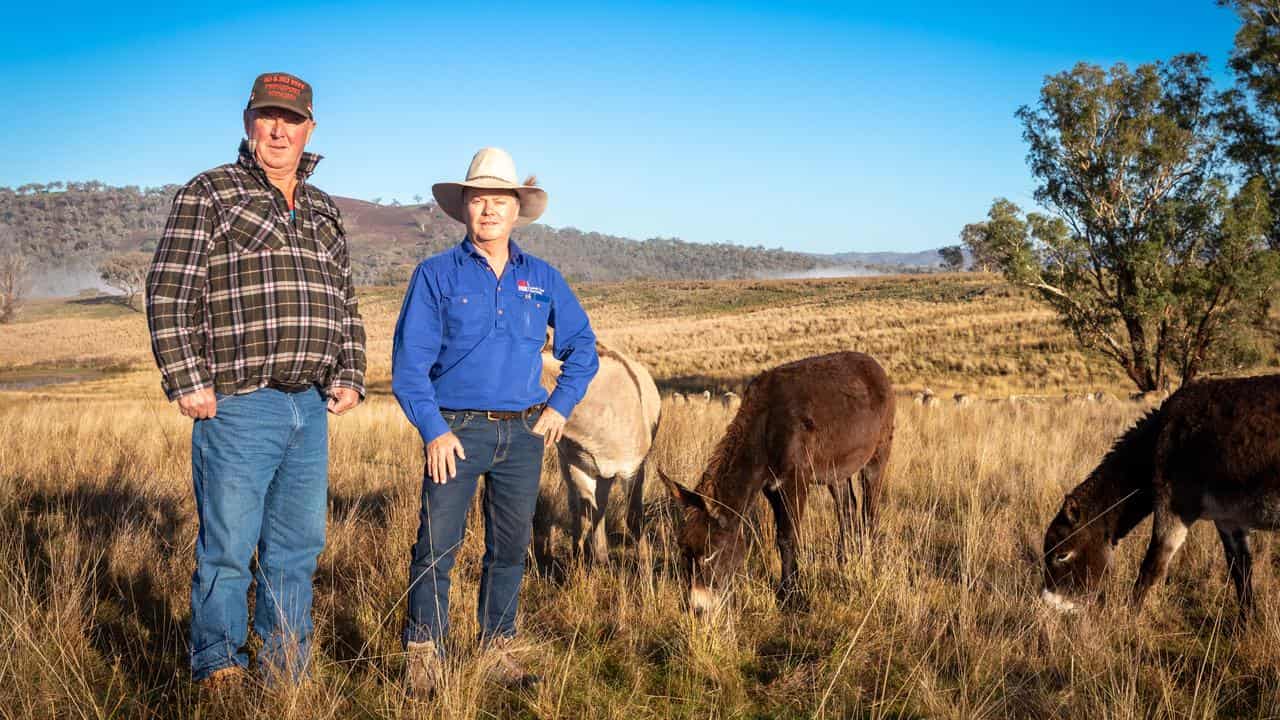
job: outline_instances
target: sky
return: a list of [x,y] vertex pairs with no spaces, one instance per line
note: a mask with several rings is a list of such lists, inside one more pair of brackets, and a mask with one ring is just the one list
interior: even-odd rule
[[325,156],[311,182],[334,195],[407,203],[429,195],[432,182],[462,179],[474,151],[488,145],[510,150],[521,174],[536,173],[551,199],[543,222],[635,238],[668,237],[815,252],[916,251],[955,243],[962,225],[981,218],[997,195],[1031,207],[1035,188],[1015,110],[1036,101],[1044,78],[1081,63],[1137,65],[1192,51],[1204,53],[1223,85],[1237,18],[1211,0],[1078,1],[1074,3],[981,2],[843,3],[518,3],[478,2],[298,3],[293,2],[207,4],[19,3],[6,9],[0,44],[0,185],[95,179],[111,184],[150,186],[185,182],[204,169],[233,160],[243,129],[240,115],[255,75],[268,71],[292,72],[313,84],[318,125],[308,149]]

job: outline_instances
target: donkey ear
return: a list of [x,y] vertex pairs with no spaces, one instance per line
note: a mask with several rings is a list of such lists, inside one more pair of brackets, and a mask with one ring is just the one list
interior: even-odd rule
[[687,489],[672,479],[664,472],[659,467],[658,474],[663,483],[673,498],[681,505],[685,507],[690,507],[706,511],[707,506],[702,495]]
[[1080,516],[1080,509],[1077,500],[1073,497],[1068,497],[1064,502],[1061,512],[1066,520],[1073,525],[1077,524]]

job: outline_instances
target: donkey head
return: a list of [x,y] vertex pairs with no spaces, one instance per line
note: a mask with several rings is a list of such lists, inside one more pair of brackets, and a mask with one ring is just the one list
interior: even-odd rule
[[1047,529],[1044,541],[1044,587],[1041,594],[1042,599],[1060,609],[1073,609],[1076,605],[1062,595],[1095,592],[1112,559],[1112,546],[1101,523],[1095,522],[1091,513],[1084,512],[1076,498],[1068,496],[1059,512]]
[[729,508],[714,499],[684,487],[659,470],[659,475],[667,489],[684,511],[684,523],[677,533],[683,558],[683,565],[689,584],[687,588],[689,607],[698,616],[717,609],[723,601],[729,582],[742,563],[745,544],[740,518]]

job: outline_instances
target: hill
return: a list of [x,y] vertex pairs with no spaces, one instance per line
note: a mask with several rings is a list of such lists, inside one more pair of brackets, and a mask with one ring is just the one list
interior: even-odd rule
[[[107,254],[131,250],[152,250],[163,225],[176,185],[147,188],[135,186],[114,187],[94,181],[0,187],[0,252],[16,251],[27,256],[35,267],[35,295],[71,295],[85,288],[101,288],[94,267]],[[773,248],[687,242],[676,238],[652,238],[641,241],[568,227],[558,228],[537,224],[518,230],[515,238],[528,250],[556,264],[568,278],[581,281],[660,280],[700,280],[864,274],[868,272],[930,269],[937,266],[937,252],[808,254]],[[460,237],[459,226],[432,204],[386,205],[336,196],[347,226],[355,274],[359,284],[390,284],[402,282],[416,262],[455,243]]]

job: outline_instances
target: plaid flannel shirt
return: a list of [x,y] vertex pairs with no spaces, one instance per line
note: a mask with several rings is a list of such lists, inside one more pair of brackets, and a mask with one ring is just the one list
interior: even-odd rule
[[293,219],[282,193],[271,184],[244,141],[237,161],[200,174],[177,192],[146,280],[146,307],[153,352],[162,376],[162,387],[170,400],[210,386],[221,395],[249,392],[275,381],[290,384],[316,383],[326,388],[349,387],[364,395],[365,335],[353,288],[345,235],[339,211],[330,196],[305,182],[321,157],[305,152],[300,161]]

